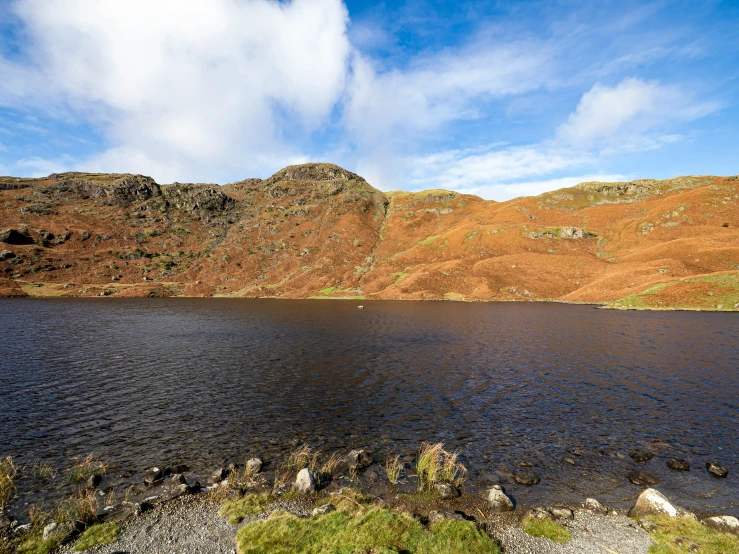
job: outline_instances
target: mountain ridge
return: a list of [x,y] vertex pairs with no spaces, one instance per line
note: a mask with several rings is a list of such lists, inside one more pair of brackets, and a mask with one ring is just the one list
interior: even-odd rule
[[535,196],[500,202],[446,190],[380,192],[360,176],[331,163],[290,165],[266,179],[247,179],[224,185],[188,183],[159,184],[144,175],[71,172],[33,179],[0,176],[0,235],[13,230],[16,244],[0,243],[0,296],[217,296],[455,300],[537,300],[593,303],[625,308],[733,310],[739,308],[739,177],[687,176],[663,180],[643,179],[614,183],[588,182]]

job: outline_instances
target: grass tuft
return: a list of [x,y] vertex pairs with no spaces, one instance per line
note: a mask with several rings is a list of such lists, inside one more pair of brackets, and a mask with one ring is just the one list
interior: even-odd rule
[[5,459],[0,458],[0,508],[6,507],[13,497],[16,491],[15,480],[18,473],[18,469],[16,465],[13,461],[12,457],[8,456]]
[[290,453],[287,460],[276,469],[274,488],[278,489],[289,483],[296,478],[298,472],[306,467],[315,472],[320,455],[320,451],[314,451],[307,445],[302,445]]
[[59,535],[52,535],[45,541],[40,534],[36,534],[23,541],[18,547],[17,554],[51,554],[57,551],[62,546],[62,537]]
[[43,461],[37,461],[33,466],[31,470],[31,477],[35,479],[44,481],[52,479],[56,476],[56,469],[50,464]]
[[419,481],[419,488],[425,488],[429,491],[436,482],[447,482],[452,483],[458,486],[465,480],[467,473],[465,466],[458,461],[458,452],[451,453],[444,450],[443,443],[429,444],[431,443],[423,443],[418,456],[417,465],[417,473]]
[[563,526],[549,519],[528,518],[524,523],[524,529],[527,534],[534,537],[541,537],[546,538],[554,542],[562,544],[569,542],[572,538],[571,533]]
[[99,474],[104,475],[107,471],[107,464],[99,460],[94,459],[93,455],[91,454],[84,459],[76,462],[68,472],[68,478],[70,482],[78,482],[85,481],[95,474]]
[[111,544],[117,541],[120,531],[119,527],[117,523],[112,522],[92,526],[87,528],[75,545],[73,549],[78,552],[84,551],[96,545],[106,545]]
[[292,554],[296,552],[315,554],[327,552],[370,552],[388,554],[402,552],[413,554],[495,554],[501,552],[493,541],[470,522],[456,521],[441,522],[428,529],[409,515],[401,514],[382,508],[374,508],[352,515],[339,510],[318,518],[302,519],[284,512],[275,512],[266,520],[254,521],[243,527],[237,535],[237,545],[239,554],[252,554],[268,552],[275,554]]
[[[657,525],[657,530],[649,534],[656,544],[650,547],[649,554],[685,554],[692,551],[688,549],[693,545],[693,552],[697,551],[703,554],[717,554],[735,552],[739,552],[739,537],[715,531],[703,525],[695,519],[690,517],[675,518],[666,516],[657,516],[648,518]],[[694,550],[696,545],[699,550]]]
[[254,515],[265,512],[272,500],[270,496],[266,494],[250,494],[237,500],[228,501],[224,502],[218,513],[226,518],[230,524],[238,524],[246,517],[250,515]]
[[403,466],[400,461],[400,456],[396,455],[393,459],[386,461],[385,468],[386,474],[391,484],[396,485],[398,482],[399,477]]
[[80,491],[65,501],[58,507],[54,516],[54,522],[61,523],[68,521],[75,521],[87,525],[96,522],[99,506],[97,497],[93,491],[86,490]]

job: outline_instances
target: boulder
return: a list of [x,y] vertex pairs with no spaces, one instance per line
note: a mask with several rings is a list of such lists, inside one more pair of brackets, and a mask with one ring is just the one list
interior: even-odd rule
[[583,509],[597,514],[606,514],[608,511],[599,501],[593,498],[587,498],[582,505]]
[[574,519],[574,514],[572,510],[568,508],[562,507],[549,507],[548,511],[554,519],[561,520],[570,520]]
[[253,475],[258,473],[261,471],[263,464],[262,460],[258,458],[250,458],[246,463],[246,468],[249,474]]
[[739,519],[732,516],[725,515],[723,516],[716,516],[705,519],[702,523],[706,526],[717,531],[725,533],[730,533],[735,535],[739,535]]
[[371,453],[361,449],[359,450],[353,450],[345,457],[344,462],[348,468],[355,471],[367,467],[373,463],[374,459]]
[[515,509],[512,501],[505,493],[502,487],[495,485],[490,490],[488,496],[488,500],[492,512],[497,513],[512,511]]
[[438,522],[443,521],[464,521],[464,517],[460,514],[454,512],[443,510],[439,510],[435,511],[431,511],[429,514],[428,521],[431,525]]
[[676,459],[672,458],[666,462],[667,467],[673,470],[678,471],[690,471],[690,465],[687,461],[680,459]]
[[332,512],[336,510],[335,506],[329,503],[315,508],[312,511],[312,516],[318,516],[327,514]]
[[164,471],[157,467],[152,467],[145,473],[144,478],[144,483],[148,486],[152,486],[157,483],[163,480],[164,476]]
[[182,474],[188,472],[190,468],[185,464],[179,464],[172,466],[170,469],[172,474]]
[[229,469],[224,467],[217,470],[213,472],[209,478],[209,484],[218,484],[227,479],[230,473]]
[[527,486],[531,486],[539,483],[540,481],[539,476],[535,472],[531,471],[524,470],[522,471],[518,471],[514,473],[514,479],[517,483],[522,484]]
[[303,468],[298,473],[294,486],[294,490],[300,494],[306,494],[315,492],[318,481],[318,477],[314,472],[307,468]]
[[714,462],[706,462],[706,468],[709,473],[712,476],[716,478],[726,478],[728,475],[728,469],[727,469],[719,464]]
[[16,257],[15,253],[9,250],[5,250],[1,252],[0,253],[0,260],[7,260],[12,259]]
[[457,488],[452,485],[448,483],[436,483],[434,486],[435,490],[439,493],[440,498],[443,500],[447,500],[459,497],[460,496],[460,492]]
[[50,523],[43,528],[43,540],[45,541],[54,536],[60,537],[61,541],[65,542],[73,536],[78,531],[76,524],[71,522],[66,522],[62,523]]
[[660,480],[652,474],[644,471],[639,470],[630,472],[627,476],[628,480],[633,484],[640,486],[649,486],[659,484]]
[[0,242],[12,245],[24,245],[33,244],[33,238],[26,232],[20,232],[15,229],[8,229],[0,231]]
[[89,489],[95,489],[99,486],[103,479],[102,475],[98,474],[93,474],[87,479],[86,483],[86,487]]
[[629,455],[635,462],[639,463],[643,463],[650,460],[654,457],[654,453],[650,451],[643,449],[636,449],[631,451]]
[[667,515],[671,517],[677,517],[681,515],[686,515],[685,512],[672,505],[667,498],[658,491],[649,487],[640,494],[631,510],[628,513],[629,517],[638,518],[654,515]]

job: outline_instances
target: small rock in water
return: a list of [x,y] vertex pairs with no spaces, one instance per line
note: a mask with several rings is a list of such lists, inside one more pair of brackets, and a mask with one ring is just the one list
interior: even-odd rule
[[641,486],[649,486],[659,484],[660,480],[655,476],[647,472],[638,470],[640,471],[631,471],[627,476],[628,480],[633,484]]
[[448,483],[437,483],[433,486],[439,494],[442,500],[446,500],[456,498],[460,496],[460,492],[457,488],[452,485]]
[[514,506],[512,501],[505,493],[502,487],[496,485],[489,491],[488,500],[490,504],[491,510],[494,513],[500,513],[514,510]]
[[252,475],[259,473],[261,471],[263,464],[262,460],[258,458],[250,458],[246,463],[246,468],[248,472]]
[[294,486],[294,490],[300,494],[306,494],[314,492],[316,490],[316,486],[318,479],[314,472],[307,468],[303,468],[298,473]]
[[723,533],[730,533],[735,535],[739,535],[739,521],[736,517],[725,515],[721,516],[711,517],[703,520],[703,524],[710,528]]
[[648,488],[639,495],[634,506],[628,513],[628,517],[639,518],[651,515],[667,515],[671,517],[676,517],[682,515],[686,515],[685,511],[680,510],[671,504],[667,498],[658,491],[654,489]]
[[706,466],[707,470],[713,477],[720,478],[726,478],[728,475],[728,470],[724,467],[717,463],[713,462],[706,462]]
[[449,511],[441,510],[436,511],[431,511],[428,518],[429,524],[433,524],[440,521],[446,521],[455,520],[462,521],[464,520],[463,516],[457,513]]
[[574,459],[569,457],[565,457],[564,456],[563,461],[569,464],[574,465],[576,464]]
[[670,469],[677,471],[690,471],[690,465],[687,461],[680,459],[669,459],[666,464]]
[[336,510],[333,504],[328,503],[315,508],[312,511],[312,516],[316,516],[323,515],[330,513]]
[[370,453],[362,449],[358,450],[353,450],[346,456],[345,461],[346,466],[351,469],[356,471],[357,470],[362,469],[371,465],[374,459]]
[[532,464],[528,462],[523,461],[518,463],[519,467],[528,468],[532,467]]
[[582,505],[584,509],[592,512],[598,514],[606,514],[608,510],[597,500],[592,498],[587,498]]
[[629,455],[635,462],[639,463],[643,463],[650,460],[654,457],[654,453],[650,451],[643,449],[637,449],[632,451]]
[[89,489],[94,489],[98,487],[102,481],[102,476],[99,474],[93,474],[87,479],[86,483],[86,487]]
[[537,484],[540,482],[539,476],[535,472],[531,471],[519,471],[514,473],[514,479],[517,483],[525,485],[530,486]]

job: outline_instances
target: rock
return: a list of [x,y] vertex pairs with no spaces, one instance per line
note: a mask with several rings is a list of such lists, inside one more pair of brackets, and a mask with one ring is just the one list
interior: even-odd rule
[[735,535],[739,535],[739,519],[732,516],[725,515],[723,516],[716,516],[705,519],[702,523],[706,526],[717,531],[725,533],[730,533]]
[[678,471],[690,471],[690,465],[687,461],[680,459],[671,459],[666,462],[667,467],[673,470]]
[[369,452],[359,449],[361,450],[352,450],[346,457],[344,461],[347,467],[355,471],[369,466],[374,460],[373,456]]
[[230,470],[226,468],[220,468],[212,473],[209,479],[209,484],[218,484],[225,480],[230,475]]
[[332,512],[336,510],[335,506],[329,503],[315,508],[312,511],[312,516],[318,516],[327,514]]
[[437,483],[433,486],[439,494],[442,500],[447,500],[459,497],[460,496],[460,492],[457,488],[452,485],[448,483]]
[[86,484],[87,488],[90,489],[94,489],[98,487],[102,481],[102,475],[98,474],[93,474],[87,479]]
[[489,491],[488,500],[492,512],[497,513],[512,511],[515,509],[512,501],[505,493],[502,487],[496,485]]
[[443,510],[436,511],[430,511],[428,519],[430,525],[442,521],[464,521],[464,517],[460,514],[454,512]]
[[655,476],[647,472],[639,470],[630,472],[627,476],[628,480],[632,483],[639,486],[649,486],[659,484],[660,480]]
[[631,510],[628,512],[628,517],[639,518],[652,515],[667,515],[671,517],[676,517],[685,513],[671,504],[668,499],[655,489],[648,488],[640,494]]
[[163,480],[164,476],[163,470],[157,467],[152,467],[145,473],[144,478],[144,482],[147,486],[151,486]]
[[294,486],[294,490],[300,494],[306,494],[315,492],[318,480],[317,476],[314,472],[307,468],[303,468],[298,473]]
[[635,462],[639,463],[643,463],[650,460],[654,457],[654,453],[650,451],[643,449],[637,449],[632,451],[629,455]]
[[558,507],[552,507],[548,509],[548,511],[552,517],[559,520],[570,520],[574,519],[574,514],[572,510],[568,508]]
[[190,468],[185,464],[178,464],[171,467],[170,470],[172,474],[182,474],[188,472]]
[[514,473],[514,479],[517,483],[522,484],[527,486],[531,486],[539,483],[540,481],[539,476],[535,472],[531,471],[518,471]]
[[548,510],[542,507],[534,507],[526,512],[523,519],[529,518],[533,518],[539,520],[551,520],[551,515]]
[[0,252],[0,260],[6,260],[15,258],[16,256],[14,252],[7,250],[3,250],[5,251]]
[[608,511],[599,501],[593,498],[587,498],[582,505],[584,510],[590,511],[597,514],[606,514]]
[[174,485],[187,484],[187,481],[184,475],[180,473],[177,473],[170,476],[170,482]]
[[649,533],[657,532],[658,528],[658,527],[655,523],[650,520],[646,519],[643,519],[639,521],[639,523],[642,528]]
[[714,462],[706,462],[706,466],[707,470],[713,477],[718,478],[726,478],[728,475],[728,470],[719,464]]
[[33,238],[26,232],[20,232],[14,229],[8,229],[0,231],[0,242],[12,245],[22,245],[33,244]]
[[0,509],[0,535],[5,530],[10,528],[13,526],[14,520],[6,511]]
[[260,472],[262,468],[263,464],[261,459],[257,458],[250,458],[246,463],[246,468],[250,475],[254,475]]
[[532,464],[528,462],[522,461],[523,462],[519,462],[518,466],[524,468],[528,468],[532,467]]
[[162,495],[161,500],[162,502],[166,502],[187,494],[190,494],[190,489],[186,483],[182,484],[178,483],[172,483]]
[[563,460],[563,462],[565,462],[569,464],[574,465],[576,464],[574,459],[569,457],[564,457]]
[[50,523],[43,528],[43,540],[45,541],[54,536],[60,537],[61,541],[65,542],[78,531],[75,524],[71,522],[66,522],[62,523]]

